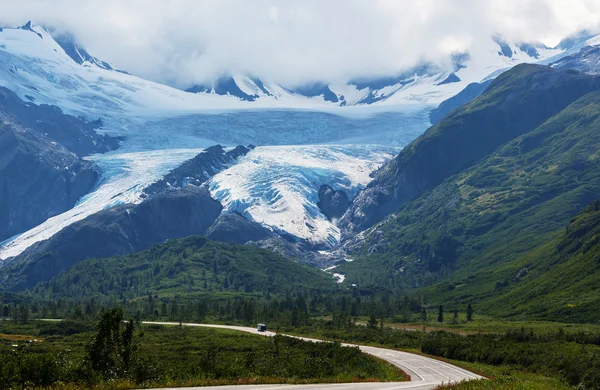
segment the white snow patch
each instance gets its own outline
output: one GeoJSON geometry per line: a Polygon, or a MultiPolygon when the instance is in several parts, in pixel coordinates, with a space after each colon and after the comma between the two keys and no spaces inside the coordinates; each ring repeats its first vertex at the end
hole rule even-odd
{"type": "Polygon", "coordinates": [[[234,166],[215,175],[208,184],[212,196],[223,204],[224,212],[238,212],[255,221],[318,246],[331,247],[337,245],[340,239],[340,230],[321,213],[318,206],[318,192],[321,185],[325,184],[347,193],[352,199],[360,189],[365,187],[371,179],[370,174],[399,150],[387,147],[363,145],[340,145],[336,146],[312,145],[302,146],[285,146],[259,147],[251,151],[234,166]]]}
{"type": "Polygon", "coordinates": [[[343,283],[345,279],[345,275],[337,273],[332,273],[333,277],[337,279],[336,283],[343,283]]]}
{"type": "Polygon", "coordinates": [[[202,151],[197,149],[187,149],[146,152],[110,154],[90,157],[90,159],[96,161],[102,172],[102,179],[96,190],[82,198],[74,208],[49,219],[32,229],[6,241],[0,247],[0,259],[5,259],[19,255],[28,247],[33,244],[51,237],[65,227],[104,209],[120,204],[129,203],[139,203],[142,190],[149,184],[157,180],[184,161],[193,157],[202,151]]]}

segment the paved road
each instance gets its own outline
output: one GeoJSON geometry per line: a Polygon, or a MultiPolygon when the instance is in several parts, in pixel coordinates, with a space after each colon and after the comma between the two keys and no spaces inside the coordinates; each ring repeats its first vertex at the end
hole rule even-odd
{"type": "MultiPolygon", "coordinates": [[[[385,360],[398,367],[411,376],[411,382],[378,383],[317,384],[309,385],[241,385],[191,388],[200,390],[211,388],[217,388],[221,390],[291,390],[295,389],[302,390],[373,390],[378,389],[385,390],[406,389],[431,390],[444,383],[459,382],[464,380],[481,379],[481,376],[447,363],[430,358],[410,353],[368,346],[362,346],[351,344],[341,344],[347,346],[357,346],[364,352],[385,360]]],[[[266,336],[274,336],[275,332],[259,332],[254,328],[235,326],[183,323],[182,326],[189,326],[228,329],[266,336]]],[[[171,325],[179,325],[179,323],[165,322],[142,322],[146,324],[171,325]]],[[[321,340],[293,336],[289,336],[308,341],[321,342],[321,340]]]]}

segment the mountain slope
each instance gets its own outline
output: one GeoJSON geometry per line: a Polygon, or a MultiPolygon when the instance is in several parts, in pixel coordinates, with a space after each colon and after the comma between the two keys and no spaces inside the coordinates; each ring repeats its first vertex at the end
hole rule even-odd
{"type": "Polygon", "coordinates": [[[51,238],[33,245],[0,269],[0,283],[3,288],[17,291],[32,287],[40,281],[47,281],[60,272],[85,259],[107,257],[126,254],[144,250],[168,239],[204,234],[217,218],[222,209],[219,203],[212,199],[206,190],[190,186],[178,191],[173,191],[155,196],[138,205],[127,204],[99,212],[65,228],[51,238]]]}
{"type": "Polygon", "coordinates": [[[432,125],[434,125],[443,119],[448,114],[461,106],[470,102],[482,94],[487,88],[493,80],[487,80],[487,81],[471,83],[456,95],[444,101],[436,108],[431,111],[429,117],[432,125]]]}
{"type": "Polygon", "coordinates": [[[572,69],[589,74],[600,74],[600,45],[596,45],[594,46],[586,46],[577,53],[564,57],[549,65],[552,67],[562,69],[572,69]]]}
{"type": "Polygon", "coordinates": [[[522,266],[519,277],[508,279],[507,285],[501,287],[502,295],[485,301],[489,313],[500,316],[539,318],[546,320],[553,320],[595,323],[600,322],[600,313],[597,309],[600,303],[600,200],[596,200],[573,219],[558,238],[532,251],[515,262],[522,266]]]}
{"type": "Polygon", "coordinates": [[[569,322],[597,323],[600,319],[597,308],[600,301],[600,248],[598,241],[600,234],[600,201],[595,200],[568,223],[567,227],[557,231],[554,237],[494,268],[485,269],[464,277],[455,277],[426,290],[429,297],[438,302],[456,303],[477,302],[478,311],[498,317],[517,319],[534,319],[569,322]]]}
{"type": "MultiPolygon", "coordinates": [[[[540,64],[548,65],[555,68],[562,69],[573,69],[584,73],[596,75],[600,73],[600,64],[599,53],[600,49],[598,37],[585,33],[578,39],[564,46],[564,52],[540,62],[540,64]]],[[[499,73],[494,72],[481,81],[471,83],[457,94],[450,98],[443,101],[434,109],[430,113],[430,120],[432,124],[436,124],[445,116],[455,109],[471,101],[480,96],[499,73]]],[[[535,47],[524,45],[534,50],[535,47]]]]}
{"type": "Polygon", "coordinates": [[[75,205],[78,199],[90,191],[96,183],[99,175],[91,162],[82,160],[55,142],[42,135],[21,126],[0,110],[0,241],[31,228],[51,217],[67,210],[75,205]]]}
{"type": "Polygon", "coordinates": [[[143,252],[122,257],[86,260],[65,271],[46,283],[38,284],[33,290],[36,295],[54,298],[72,298],[76,299],[93,296],[103,299],[134,299],[140,297],[147,297],[149,292],[162,296],[192,296],[204,293],[242,293],[281,294],[294,290],[334,288],[335,284],[331,277],[323,272],[288,260],[272,252],[253,247],[214,242],[201,237],[190,237],[182,239],[168,241],[143,252]]]}
{"type": "Polygon", "coordinates": [[[31,246],[9,263],[0,273],[0,277],[4,288],[21,289],[30,287],[39,281],[49,279],[57,273],[86,258],[114,256],[144,250],[167,239],[177,238],[193,235],[204,235],[222,211],[222,206],[212,198],[206,189],[199,187],[213,175],[236,163],[236,159],[250,150],[241,146],[226,152],[221,146],[217,145],[203,151],[168,173],[162,179],[145,189],[141,203],[132,202],[103,210],[91,215],[64,228],[48,239],[31,246]]]}
{"type": "Polygon", "coordinates": [[[30,101],[23,101],[13,92],[0,86],[0,111],[13,118],[25,127],[45,137],[50,141],[58,143],[67,149],[81,157],[96,153],[104,153],[118,148],[121,138],[98,134],[96,130],[102,126],[102,121],[99,120],[88,122],[80,118],[64,114],[59,107],[42,104],[38,105],[30,101]]]}
{"type": "Polygon", "coordinates": [[[536,262],[515,261],[558,237],[571,218],[590,202],[600,196],[600,166],[597,162],[600,145],[600,91],[585,95],[537,128],[507,143],[471,167],[449,178],[439,185],[410,202],[395,215],[365,233],[363,242],[354,248],[353,257],[357,261],[340,266],[336,272],[346,273],[348,281],[360,283],[386,275],[385,285],[408,289],[429,285],[452,276],[450,280],[432,289],[431,295],[437,300],[449,302],[483,302],[515,287],[509,281],[522,277],[524,268],[535,269],[536,262]]]}
{"type": "Polygon", "coordinates": [[[390,75],[357,77],[344,83],[329,84],[318,80],[298,85],[289,85],[270,80],[262,80],[256,77],[241,74],[221,77],[211,83],[197,84],[185,90],[194,93],[235,97],[243,101],[254,102],[269,100],[285,101],[297,97],[320,100],[331,105],[341,106],[399,104],[428,104],[437,103],[456,94],[471,83],[480,81],[491,73],[526,62],[536,62],[561,53],[564,49],[556,48],[552,49],[538,43],[524,43],[508,42],[499,36],[481,38],[488,48],[474,58],[467,52],[454,52],[442,63],[423,61],[390,75]]]}
{"type": "Polygon", "coordinates": [[[380,221],[425,190],[433,188],[447,178],[469,167],[504,143],[535,128],[585,94],[600,88],[600,78],[568,70],[558,70],[543,66],[522,64],[498,76],[480,97],[468,104],[454,111],[443,120],[429,129],[379,170],[376,177],[357,198],[339,223],[346,232],[359,232],[380,221]]]}

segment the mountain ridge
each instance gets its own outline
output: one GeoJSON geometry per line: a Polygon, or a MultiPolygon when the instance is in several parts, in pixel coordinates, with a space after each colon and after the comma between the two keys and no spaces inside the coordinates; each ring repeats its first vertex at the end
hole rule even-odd
{"type": "Polygon", "coordinates": [[[455,305],[474,303],[486,307],[481,311],[503,317],[580,321],[598,321],[591,304],[578,304],[584,301],[596,302],[598,298],[590,288],[598,279],[590,259],[577,251],[585,245],[595,247],[596,228],[582,229],[580,233],[572,234],[578,213],[600,195],[600,169],[595,161],[600,140],[600,88],[584,95],[533,129],[505,143],[478,161],[417,196],[394,214],[365,232],[348,253],[354,261],[339,265],[335,270],[345,275],[348,282],[363,285],[371,283],[400,291],[419,291],[434,302],[455,305]],[[559,286],[560,273],[568,269],[568,263],[573,265],[573,271],[567,273],[571,293],[541,286],[559,286]],[[580,259],[585,262],[590,273],[582,275],[574,270],[581,270],[580,259]],[[564,306],[551,300],[550,296],[556,296],[564,306]],[[529,289],[534,287],[536,292],[534,297],[529,289]],[[587,298],[577,298],[585,292],[587,298]]]}
{"type": "Polygon", "coordinates": [[[382,220],[427,188],[431,188],[483,157],[505,142],[534,128],[584,94],[600,87],[600,78],[569,70],[559,70],[539,65],[521,64],[497,77],[480,97],[455,111],[425,132],[380,169],[372,182],[358,196],[339,222],[347,237],[352,231],[359,232],[382,220]],[[505,112],[505,107],[516,100],[522,101],[512,112],[505,112]],[[561,92],[555,95],[553,88],[561,92]],[[492,129],[503,130],[496,133],[492,129]],[[538,95],[529,92],[536,90],[538,95]]]}

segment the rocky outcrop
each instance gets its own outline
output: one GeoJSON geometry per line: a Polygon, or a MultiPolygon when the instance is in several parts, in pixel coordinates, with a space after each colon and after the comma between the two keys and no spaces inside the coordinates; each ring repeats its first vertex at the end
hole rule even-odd
{"type": "Polygon", "coordinates": [[[563,58],[551,64],[551,67],[559,69],[573,69],[584,73],[597,75],[600,74],[600,45],[595,46],[587,46],[583,48],[577,53],[563,58]]]}
{"type": "Polygon", "coordinates": [[[469,167],[501,145],[533,129],[585,94],[600,89],[600,77],[583,74],[572,70],[559,70],[544,66],[523,64],[515,67],[496,78],[483,94],[472,102],[454,111],[440,122],[429,129],[380,169],[375,178],[358,196],[339,222],[345,237],[368,228],[398,210],[406,203],[422,192],[439,184],[448,177],[469,167]]]}
{"type": "Polygon", "coordinates": [[[19,290],[33,287],[36,283],[49,280],[62,271],[87,258],[99,258],[138,252],[149,248],[168,239],[185,237],[192,235],[204,235],[220,214],[222,209],[221,205],[211,197],[206,189],[193,186],[189,186],[177,191],[169,191],[146,200],[138,205],[129,204],[102,211],[67,227],[48,240],[35,244],[2,268],[0,274],[0,283],[6,289],[19,290]]]}
{"type": "Polygon", "coordinates": [[[185,162],[180,166],[174,169],[157,182],[147,187],[143,192],[147,195],[152,195],[160,193],[170,189],[174,189],[192,185],[198,186],[202,184],[217,173],[235,164],[237,159],[246,154],[255,147],[251,145],[247,147],[242,146],[238,146],[232,150],[226,152],[219,144],[208,148],[193,158],[185,162]]]}
{"type": "Polygon", "coordinates": [[[101,258],[141,251],[166,240],[193,235],[206,235],[215,240],[241,244],[251,241],[264,239],[274,234],[258,224],[247,220],[240,215],[223,215],[217,220],[222,210],[221,204],[212,198],[209,192],[202,184],[215,174],[235,163],[237,158],[247,153],[251,149],[240,146],[227,152],[219,145],[207,149],[174,169],[145,191],[146,198],[139,204],[126,204],[102,211],[67,227],[48,240],[36,244],[9,262],[0,273],[0,285],[16,290],[29,288],[41,281],[49,280],[58,273],[87,258],[101,258]]]}
{"type": "Polygon", "coordinates": [[[96,153],[103,153],[118,148],[121,138],[98,134],[95,130],[103,126],[100,120],[89,122],[73,116],[64,114],[59,107],[43,104],[38,106],[32,102],[24,102],[13,92],[0,86],[0,110],[23,126],[53,142],[59,143],[67,149],[79,156],[84,156],[96,153]]]}
{"type": "Polygon", "coordinates": [[[331,266],[338,262],[343,261],[343,257],[337,254],[331,253],[324,251],[316,251],[313,246],[304,242],[289,240],[283,236],[274,234],[262,240],[249,242],[246,244],[255,246],[278,254],[288,259],[306,264],[316,268],[323,269],[331,266]]]}
{"type": "Polygon", "coordinates": [[[90,191],[98,179],[98,175],[91,162],[82,160],[59,144],[52,141],[46,136],[25,128],[14,122],[6,115],[0,112],[0,241],[27,230],[41,223],[47,219],[73,207],[78,199],[90,191]]]}
{"type": "Polygon", "coordinates": [[[222,214],[207,231],[206,237],[212,240],[226,242],[236,244],[244,244],[251,241],[259,241],[275,235],[274,233],[260,224],[249,220],[237,213],[222,214]]]}
{"type": "Polygon", "coordinates": [[[319,190],[319,200],[317,204],[322,213],[330,220],[336,220],[342,217],[350,205],[351,203],[344,191],[332,189],[329,185],[322,185],[319,190]]]}

